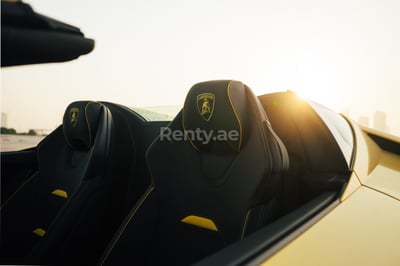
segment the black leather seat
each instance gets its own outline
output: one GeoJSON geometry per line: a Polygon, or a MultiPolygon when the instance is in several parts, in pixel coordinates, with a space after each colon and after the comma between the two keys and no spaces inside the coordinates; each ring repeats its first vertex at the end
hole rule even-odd
{"type": "Polygon", "coordinates": [[[124,126],[122,119],[117,113],[113,114],[107,106],[97,102],[80,101],[69,104],[63,119],[63,124],[43,140],[37,147],[39,171],[33,176],[2,206],[1,243],[1,263],[34,264],[93,264],[98,258],[129,209],[129,203],[134,197],[139,198],[148,185],[148,178],[137,195],[128,195],[128,188],[134,174],[135,150],[135,143],[128,128],[124,126]]]}
{"type": "Polygon", "coordinates": [[[288,167],[288,156],[284,146],[272,129],[267,116],[258,99],[248,87],[237,81],[226,80],[205,82],[194,85],[188,93],[183,110],[148,149],[147,155],[148,165],[153,181],[146,194],[133,209],[107,249],[100,262],[109,265],[132,264],[187,264],[192,263],[223,247],[241,239],[277,218],[279,214],[279,195],[282,188],[281,177],[288,167]]]}

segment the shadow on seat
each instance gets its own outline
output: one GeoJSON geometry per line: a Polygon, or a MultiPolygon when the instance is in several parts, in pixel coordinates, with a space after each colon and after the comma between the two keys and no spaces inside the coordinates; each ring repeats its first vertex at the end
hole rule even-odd
{"type": "Polygon", "coordinates": [[[205,82],[194,85],[188,93],[183,110],[161,134],[149,148],[147,154],[148,165],[152,178],[152,184],[145,195],[133,209],[112,241],[100,262],[109,265],[128,264],[190,264],[250,234],[278,217],[280,205],[281,177],[288,167],[288,156],[284,146],[272,129],[267,116],[258,99],[249,88],[240,82],[226,80],[205,82]]]}
{"type": "MultiPolygon", "coordinates": [[[[99,102],[78,101],[69,105],[64,115],[63,124],[44,139],[37,147],[39,171],[34,175],[2,206],[1,243],[1,263],[24,264],[92,264],[98,259],[113,233],[126,215],[129,205],[127,188],[133,176],[136,156],[135,143],[131,133],[122,123],[123,119],[99,102]]],[[[138,199],[150,182],[147,177],[147,182],[142,182],[141,194],[135,195],[138,199]]]]}

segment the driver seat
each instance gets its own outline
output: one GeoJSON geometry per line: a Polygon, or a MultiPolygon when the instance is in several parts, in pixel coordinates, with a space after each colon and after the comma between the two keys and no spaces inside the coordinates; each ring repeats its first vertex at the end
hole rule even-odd
{"type": "Polygon", "coordinates": [[[152,183],[145,195],[133,209],[103,256],[100,263],[110,265],[131,264],[146,265],[166,264],[181,265],[190,264],[242,238],[275,220],[279,214],[279,199],[282,183],[282,175],[286,172],[289,162],[285,147],[273,130],[266,114],[258,99],[247,86],[238,81],[226,80],[198,83],[192,87],[188,94],[182,111],[160,135],[149,148],[147,152],[147,160],[152,179],[152,183]]]}

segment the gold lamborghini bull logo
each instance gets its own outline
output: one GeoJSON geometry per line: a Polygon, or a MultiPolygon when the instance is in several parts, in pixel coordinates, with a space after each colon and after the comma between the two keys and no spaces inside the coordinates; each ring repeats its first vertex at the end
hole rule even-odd
{"type": "Polygon", "coordinates": [[[69,119],[72,126],[75,127],[78,121],[79,111],[79,109],[75,107],[74,107],[70,109],[69,115],[69,119]]]}
{"type": "Polygon", "coordinates": [[[208,122],[212,117],[214,111],[215,101],[215,95],[211,93],[202,93],[197,96],[197,105],[199,113],[204,120],[208,122]]]}

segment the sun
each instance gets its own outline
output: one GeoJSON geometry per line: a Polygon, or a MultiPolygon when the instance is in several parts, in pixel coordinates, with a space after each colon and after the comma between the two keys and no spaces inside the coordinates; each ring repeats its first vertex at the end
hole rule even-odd
{"type": "Polygon", "coordinates": [[[345,94],[343,91],[343,85],[346,81],[344,75],[340,70],[337,65],[318,60],[314,60],[306,64],[299,65],[291,90],[304,99],[316,101],[317,102],[339,112],[346,108],[344,98],[345,100],[345,94]]]}

